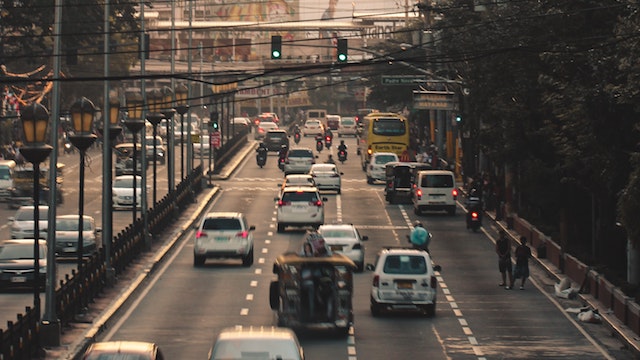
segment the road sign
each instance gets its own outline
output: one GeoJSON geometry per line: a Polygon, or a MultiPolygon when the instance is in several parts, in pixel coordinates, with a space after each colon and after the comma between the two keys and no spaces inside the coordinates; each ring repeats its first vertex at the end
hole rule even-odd
{"type": "Polygon", "coordinates": [[[213,148],[219,149],[221,145],[221,133],[219,132],[213,132],[211,133],[210,134],[210,146],[215,147],[213,148]]]}
{"type": "Polygon", "coordinates": [[[382,85],[410,85],[422,83],[426,82],[424,74],[420,76],[408,75],[400,75],[396,76],[382,76],[381,81],[382,85]]]}
{"type": "Polygon", "coordinates": [[[413,91],[413,105],[414,109],[427,110],[456,110],[456,105],[454,99],[454,92],[442,91],[413,91]]]}

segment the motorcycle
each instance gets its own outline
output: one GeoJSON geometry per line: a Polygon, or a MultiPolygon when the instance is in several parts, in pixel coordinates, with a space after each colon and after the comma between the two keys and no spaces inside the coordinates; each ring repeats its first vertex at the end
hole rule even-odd
{"type": "Polygon", "coordinates": [[[478,231],[482,225],[482,214],[480,204],[479,202],[471,201],[468,205],[468,211],[466,217],[466,225],[467,229],[471,229],[474,233],[478,231]]]}
{"type": "Polygon", "coordinates": [[[325,137],[325,145],[327,149],[331,149],[330,148],[332,144],[332,137],[328,135],[326,136],[325,137]]]}
{"type": "Polygon", "coordinates": [[[316,150],[319,152],[321,152],[323,148],[323,140],[321,138],[317,138],[316,141],[316,150]]]}
{"type": "Polygon", "coordinates": [[[267,158],[267,154],[263,152],[259,152],[256,156],[257,165],[261,168],[262,168],[265,166],[267,158]]]}
{"type": "Polygon", "coordinates": [[[74,151],[72,143],[68,140],[64,142],[64,153],[67,154],[72,154],[74,151]]]}
{"type": "Polygon", "coordinates": [[[294,141],[297,145],[300,142],[301,138],[301,134],[298,132],[294,134],[294,141]]]}
{"type": "Polygon", "coordinates": [[[279,157],[278,164],[279,169],[283,171],[285,171],[284,170],[286,159],[285,157],[279,157]]]}
{"type": "Polygon", "coordinates": [[[338,159],[343,165],[347,158],[347,154],[345,150],[339,150],[338,153],[338,159]]]}

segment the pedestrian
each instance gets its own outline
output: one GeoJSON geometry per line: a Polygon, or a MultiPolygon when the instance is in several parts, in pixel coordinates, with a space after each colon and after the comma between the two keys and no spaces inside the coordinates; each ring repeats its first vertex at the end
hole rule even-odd
{"type": "Polygon", "coordinates": [[[505,230],[501,230],[499,238],[496,243],[495,248],[498,255],[498,260],[499,270],[501,274],[502,281],[498,286],[504,286],[506,290],[510,290],[513,283],[513,279],[511,257],[511,248],[510,243],[505,230]],[[507,278],[507,273],[509,278],[509,283],[506,282],[507,278]]]}
{"type": "Polygon", "coordinates": [[[428,246],[430,245],[431,236],[427,229],[423,225],[420,221],[416,221],[412,230],[409,236],[409,240],[413,247],[417,249],[421,249],[429,252],[428,246]]]}
{"type": "Polygon", "coordinates": [[[520,290],[524,290],[524,285],[526,280],[529,276],[529,270],[528,261],[531,256],[531,251],[527,243],[527,239],[525,236],[521,236],[520,241],[521,244],[516,248],[515,253],[516,263],[514,268],[511,286],[513,289],[516,279],[521,279],[520,290]]]}

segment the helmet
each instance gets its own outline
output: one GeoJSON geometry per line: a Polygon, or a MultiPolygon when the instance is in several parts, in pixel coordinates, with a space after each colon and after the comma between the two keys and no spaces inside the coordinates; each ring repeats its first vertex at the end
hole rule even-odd
{"type": "Polygon", "coordinates": [[[344,144],[344,140],[341,140],[340,143],[342,146],[344,144]]]}
{"type": "Polygon", "coordinates": [[[419,221],[417,219],[414,223],[414,227],[423,227],[422,223],[419,221]]]}

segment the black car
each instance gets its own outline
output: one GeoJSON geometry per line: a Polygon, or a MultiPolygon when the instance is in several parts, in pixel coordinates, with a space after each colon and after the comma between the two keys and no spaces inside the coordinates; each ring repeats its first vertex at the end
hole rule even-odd
{"type": "Polygon", "coordinates": [[[289,147],[289,142],[288,133],[284,130],[269,130],[266,134],[263,141],[265,145],[269,151],[279,151],[282,145],[289,147]]]}
{"type": "Polygon", "coordinates": [[[11,287],[21,287],[32,288],[36,280],[41,288],[44,288],[46,279],[47,268],[47,248],[45,240],[39,240],[39,273],[36,279],[34,275],[34,239],[13,239],[5,240],[0,247],[0,288],[5,289],[11,287]]]}

